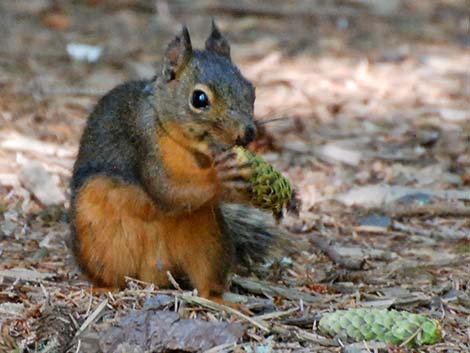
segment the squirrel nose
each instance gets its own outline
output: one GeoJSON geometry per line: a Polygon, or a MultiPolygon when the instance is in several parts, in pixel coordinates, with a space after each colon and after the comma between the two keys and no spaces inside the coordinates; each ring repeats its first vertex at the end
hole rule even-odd
{"type": "Polygon", "coordinates": [[[236,143],[240,145],[245,146],[247,145],[255,139],[256,135],[256,130],[255,126],[250,124],[245,127],[245,130],[243,136],[239,136],[236,143]]]}

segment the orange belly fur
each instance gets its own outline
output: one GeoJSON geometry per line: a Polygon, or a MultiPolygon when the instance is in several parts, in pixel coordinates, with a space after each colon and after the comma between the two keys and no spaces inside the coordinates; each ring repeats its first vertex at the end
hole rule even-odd
{"type": "Polygon", "coordinates": [[[162,288],[169,285],[167,270],[177,278],[184,274],[188,276],[193,285],[198,289],[201,295],[209,296],[213,293],[223,292],[228,269],[226,249],[213,204],[188,214],[171,217],[162,213],[153,203],[149,196],[139,187],[114,181],[108,177],[98,176],[88,181],[80,191],[76,203],[75,226],[78,243],[78,259],[93,281],[99,286],[124,287],[126,276],[153,283],[162,288]]]}

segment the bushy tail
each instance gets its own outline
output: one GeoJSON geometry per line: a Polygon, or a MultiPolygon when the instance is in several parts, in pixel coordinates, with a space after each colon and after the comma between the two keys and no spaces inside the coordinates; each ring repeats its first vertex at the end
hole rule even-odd
{"type": "Polygon", "coordinates": [[[295,250],[295,243],[291,234],[277,226],[270,214],[255,208],[237,204],[227,204],[222,204],[222,212],[229,235],[233,240],[235,244],[237,267],[251,270],[255,270],[257,266],[270,262],[279,260],[285,256],[290,256],[295,250]]]}

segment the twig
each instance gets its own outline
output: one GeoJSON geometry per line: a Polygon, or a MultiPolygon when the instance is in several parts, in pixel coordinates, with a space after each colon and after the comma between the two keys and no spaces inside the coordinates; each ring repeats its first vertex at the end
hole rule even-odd
{"type": "Polygon", "coordinates": [[[289,119],[290,118],[286,117],[282,116],[284,117],[278,117],[269,119],[257,120],[254,122],[258,125],[261,125],[270,124],[274,122],[283,121],[285,121],[289,119]]]}
{"type": "Polygon", "coordinates": [[[407,233],[411,235],[415,235],[422,236],[428,238],[433,238],[439,240],[444,240],[442,239],[450,240],[454,240],[467,239],[469,235],[464,232],[452,231],[449,227],[446,232],[443,230],[430,229],[430,230],[419,227],[414,227],[394,220],[393,225],[393,229],[402,232],[407,233]]]}
{"type": "Polygon", "coordinates": [[[181,291],[182,291],[182,289],[171,273],[170,271],[166,271],[168,278],[170,282],[176,290],[181,291]]]}
{"type": "Polygon", "coordinates": [[[261,281],[257,281],[250,279],[244,278],[237,276],[232,276],[232,283],[252,293],[257,294],[275,296],[280,296],[295,301],[302,300],[306,303],[315,303],[320,301],[324,299],[324,297],[318,296],[313,295],[299,291],[295,289],[283,286],[277,285],[273,285],[267,282],[261,281]]]}
{"type": "Polygon", "coordinates": [[[281,321],[283,325],[293,326],[304,327],[313,325],[315,321],[319,321],[321,317],[321,315],[314,315],[312,316],[306,316],[298,318],[288,318],[281,321]]]}
{"type": "Polygon", "coordinates": [[[85,321],[77,331],[75,335],[75,338],[79,336],[80,334],[84,332],[89,325],[94,322],[105,308],[108,303],[108,299],[104,299],[92,313],[85,321]]]}
{"type": "Polygon", "coordinates": [[[71,313],[68,313],[68,316],[73,325],[75,330],[77,330],[79,327],[78,323],[71,313]]]}
{"type": "Polygon", "coordinates": [[[238,347],[243,346],[231,343],[226,343],[228,344],[222,344],[205,351],[202,353],[227,353],[233,351],[238,347]]]}
{"type": "Polygon", "coordinates": [[[407,271],[414,270],[418,268],[431,268],[435,267],[439,268],[452,266],[465,264],[469,263],[470,259],[470,255],[461,255],[463,256],[458,256],[446,258],[440,258],[435,260],[429,261],[408,261],[394,262],[386,266],[369,272],[368,275],[369,278],[377,278],[378,276],[382,276],[384,272],[387,273],[386,277],[389,277],[398,272],[402,272],[407,271]]]}
{"type": "Polygon", "coordinates": [[[362,340],[364,341],[362,342],[364,346],[367,350],[368,353],[372,353],[372,352],[366,340],[362,340]]]}
{"type": "Polygon", "coordinates": [[[434,216],[445,216],[466,217],[470,216],[470,207],[467,207],[446,202],[438,202],[425,205],[417,205],[409,204],[405,205],[399,204],[394,204],[393,207],[389,207],[385,208],[385,213],[390,216],[396,218],[419,216],[433,217],[434,216]]]}
{"type": "Polygon", "coordinates": [[[88,316],[91,310],[93,302],[93,297],[94,297],[91,291],[91,288],[90,291],[89,300],[86,312],[86,316],[88,316]]]}
{"type": "MultiPolygon", "coordinates": [[[[436,267],[440,268],[455,265],[468,264],[470,260],[470,256],[466,255],[461,255],[463,256],[459,256],[447,258],[440,258],[430,261],[413,261],[407,262],[402,265],[398,267],[393,269],[394,272],[399,271],[412,270],[418,268],[429,268],[436,267]]],[[[392,264],[386,267],[391,267],[393,268],[392,264]]]]}
{"type": "Polygon", "coordinates": [[[255,319],[251,318],[237,310],[230,307],[226,305],[220,304],[210,300],[200,297],[193,296],[187,295],[182,295],[178,297],[188,303],[196,304],[213,310],[220,311],[225,311],[232,314],[237,316],[246,321],[250,323],[254,326],[266,332],[270,332],[269,328],[266,324],[255,319]]]}
{"type": "Polygon", "coordinates": [[[411,336],[399,345],[399,347],[403,347],[405,346],[413,340],[418,334],[422,332],[422,327],[420,326],[411,336]]]}
{"type": "Polygon", "coordinates": [[[75,353],[79,353],[80,351],[81,345],[81,341],[79,338],[77,345],[75,352],[75,353]]]}
{"type": "Polygon", "coordinates": [[[273,333],[275,333],[286,336],[290,336],[295,335],[298,339],[302,341],[306,341],[320,344],[326,346],[338,346],[338,343],[331,339],[326,338],[316,334],[301,329],[297,327],[287,327],[283,325],[279,324],[273,324],[271,329],[273,333]]]}
{"type": "Polygon", "coordinates": [[[317,235],[311,234],[307,238],[311,241],[321,250],[334,262],[340,266],[347,269],[352,270],[362,270],[365,262],[365,259],[361,259],[351,258],[345,257],[339,254],[330,243],[330,242],[323,238],[317,235]]]}
{"type": "Polygon", "coordinates": [[[300,310],[298,309],[300,308],[294,308],[289,310],[283,311],[276,311],[274,312],[261,315],[258,315],[254,317],[257,320],[269,320],[277,318],[279,318],[290,315],[300,310]]]}

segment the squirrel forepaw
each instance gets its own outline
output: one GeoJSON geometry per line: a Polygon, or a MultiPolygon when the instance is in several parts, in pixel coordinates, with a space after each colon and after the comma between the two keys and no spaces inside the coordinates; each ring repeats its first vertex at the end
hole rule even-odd
{"type": "Polygon", "coordinates": [[[239,161],[236,153],[232,151],[227,151],[218,156],[215,161],[215,168],[219,179],[225,191],[235,191],[242,194],[249,194],[251,187],[250,179],[252,176],[252,169],[250,163],[239,161]]]}

